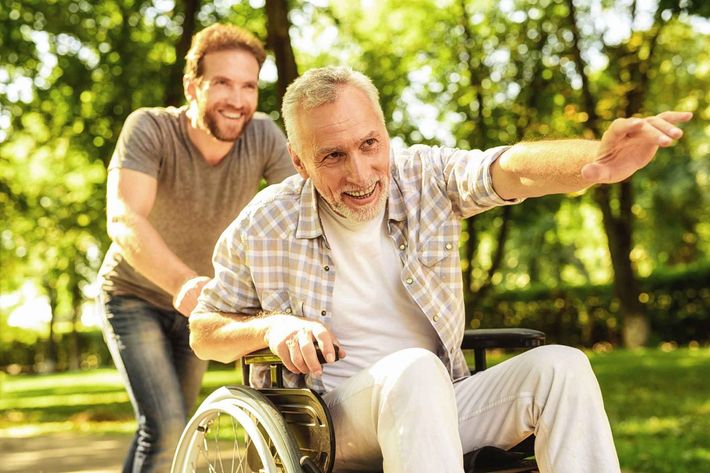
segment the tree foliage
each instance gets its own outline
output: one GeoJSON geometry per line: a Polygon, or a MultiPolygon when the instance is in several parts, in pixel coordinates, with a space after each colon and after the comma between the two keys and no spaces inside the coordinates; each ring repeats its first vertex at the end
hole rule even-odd
{"type": "MultiPolygon", "coordinates": [[[[182,103],[182,85],[179,79],[182,61],[177,58],[186,51],[183,24],[198,24],[198,29],[219,20],[243,24],[263,38],[266,34],[264,13],[241,2],[230,7],[187,0],[177,5],[171,2],[144,0],[121,0],[106,2],[90,2],[83,0],[23,1],[11,1],[0,10],[0,124],[0,198],[3,222],[2,239],[2,293],[6,294],[29,282],[42,289],[50,303],[54,317],[77,322],[83,297],[82,289],[94,281],[101,256],[108,244],[105,228],[105,170],[124,119],[134,108],[182,103]]],[[[263,98],[268,112],[276,102],[273,84],[268,84],[263,98]]],[[[55,359],[53,321],[50,325],[48,359],[55,359]]]]}
{"type": "MultiPolygon", "coordinates": [[[[551,288],[616,282],[618,300],[627,286],[619,272],[627,271],[632,280],[669,268],[679,268],[707,259],[710,248],[710,142],[707,121],[710,116],[710,40],[707,2],[662,0],[656,4],[646,2],[546,0],[430,0],[353,2],[202,0],[8,0],[0,11],[0,216],[3,222],[0,244],[2,294],[8,294],[29,281],[44,291],[59,319],[76,321],[84,287],[92,282],[107,241],[104,225],[104,173],[125,116],[136,107],[181,103],[181,60],[193,31],[220,20],[248,27],[275,52],[265,68],[271,81],[277,68],[281,83],[264,82],[259,107],[276,117],[285,82],[312,66],[345,63],[370,75],[377,86],[394,146],[423,143],[481,149],[526,140],[575,136],[595,137],[615,117],[631,113],[653,114],[667,109],[691,110],[696,116],[678,146],[661,152],[655,162],[627,183],[604,192],[533,199],[515,207],[490,211],[467,221],[460,245],[470,313],[493,304],[503,291],[537,287],[551,288]]],[[[629,291],[629,304],[640,297],[639,289],[629,291]]]]}
{"type": "Polygon", "coordinates": [[[379,86],[392,133],[406,142],[442,142],[462,147],[490,147],[519,141],[574,136],[597,138],[614,118],[636,114],[654,114],[670,108],[696,112],[695,121],[686,127],[686,136],[678,147],[661,151],[657,160],[630,181],[574,196],[551,196],[526,202],[513,209],[499,209],[468,220],[463,238],[464,276],[471,300],[483,302],[490,288],[513,289],[536,283],[552,287],[613,281],[621,318],[619,326],[637,317],[641,322],[628,330],[642,332],[645,321],[636,279],[664,266],[684,265],[707,256],[707,245],[701,249],[707,230],[707,144],[708,92],[708,28],[700,2],[662,2],[659,6],[634,2],[506,1],[422,0],[413,2],[378,2],[365,12],[351,2],[336,2],[328,12],[345,38],[329,57],[319,56],[314,62],[321,64],[355,49],[360,59],[354,63],[367,71],[379,86]]]}

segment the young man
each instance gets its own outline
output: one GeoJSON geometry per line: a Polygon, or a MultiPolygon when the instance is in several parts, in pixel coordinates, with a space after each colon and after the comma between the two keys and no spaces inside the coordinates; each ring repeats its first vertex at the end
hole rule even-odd
{"type": "MultiPolygon", "coordinates": [[[[510,448],[531,434],[536,434],[536,456],[542,472],[618,473],[619,466],[598,383],[582,351],[553,345],[534,349],[471,377],[459,346],[464,333],[464,309],[458,243],[461,219],[495,206],[515,203],[526,197],[579,190],[595,183],[620,182],[648,163],[659,146],[668,146],[683,133],[673,124],[690,119],[690,114],[669,112],[651,118],[615,120],[600,142],[576,140],[524,143],[480,152],[421,146],[392,152],[376,90],[367,77],[342,67],[312,70],[291,84],[284,98],[283,113],[289,139],[289,151],[299,174],[259,194],[220,238],[214,254],[215,278],[207,284],[190,319],[191,344],[200,358],[229,361],[266,346],[279,355],[290,372],[305,375],[305,384],[322,393],[333,417],[336,436],[336,471],[382,468],[389,473],[463,472],[462,454],[487,445],[510,448]],[[339,346],[341,360],[321,366],[315,354],[316,343],[330,362],[339,346]]],[[[256,373],[251,381],[259,385],[266,373],[256,373]]]]}
{"type": "Polygon", "coordinates": [[[101,271],[105,315],[104,334],[116,366],[121,371],[136,413],[138,429],[124,464],[124,472],[167,472],[179,436],[198,393],[206,363],[196,358],[189,346],[187,319],[201,290],[213,274],[210,259],[217,237],[257,192],[262,178],[273,184],[294,173],[283,134],[267,116],[256,113],[259,71],[266,55],[261,44],[251,34],[235,26],[213,25],[197,34],[188,53],[183,85],[188,105],[180,108],[150,108],[137,110],[127,118],[109,167],[107,199],[108,231],[113,242],[105,258],[101,271]]]}

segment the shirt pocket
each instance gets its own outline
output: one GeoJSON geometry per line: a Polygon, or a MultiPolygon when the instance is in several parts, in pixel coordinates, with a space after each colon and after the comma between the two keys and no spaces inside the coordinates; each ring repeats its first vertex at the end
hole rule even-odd
{"type": "Polygon", "coordinates": [[[277,312],[289,314],[293,313],[293,310],[288,291],[284,290],[274,290],[264,289],[261,295],[260,299],[262,310],[265,312],[277,312]]]}
{"type": "Polygon", "coordinates": [[[448,257],[451,257],[453,252],[457,250],[457,247],[455,243],[448,240],[442,236],[434,236],[419,246],[418,257],[421,264],[429,268],[434,268],[448,257]]]}
{"type": "Polygon", "coordinates": [[[300,303],[300,309],[304,317],[310,320],[318,321],[327,325],[327,322],[330,318],[326,304],[314,298],[307,298],[300,303]]]}

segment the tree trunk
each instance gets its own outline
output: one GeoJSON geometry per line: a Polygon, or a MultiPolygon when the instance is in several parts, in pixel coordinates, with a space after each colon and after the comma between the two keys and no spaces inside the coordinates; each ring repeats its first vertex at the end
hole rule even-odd
{"type": "MultiPolygon", "coordinates": [[[[633,187],[631,178],[617,185],[619,204],[619,213],[614,218],[609,207],[602,211],[610,215],[605,220],[613,219],[616,228],[614,234],[607,232],[615,277],[614,292],[619,301],[623,316],[622,325],[622,335],[625,346],[631,348],[646,345],[651,332],[650,325],[644,306],[639,300],[640,288],[634,273],[630,254],[633,248],[633,211],[633,187]]],[[[626,50],[630,60],[625,62],[629,73],[632,78],[634,86],[626,95],[626,102],[623,112],[625,117],[629,117],[641,113],[647,92],[649,77],[649,61],[639,59],[637,51],[626,50]]],[[[659,26],[651,30],[648,58],[652,58],[662,28],[659,26]]],[[[654,24],[661,22],[660,7],[656,12],[654,24]]],[[[605,206],[610,200],[607,196],[604,200],[605,206]]]]}
{"type": "Polygon", "coordinates": [[[477,246],[477,235],[474,226],[476,220],[472,217],[465,220],[468,236],[464,250],[464,257],[468,262],[468,266],[463,272],[462,277],[463,281],[464,299],[469,300],[472,295],[472,280],[473,262],[475,258],[477,246]]]}
{"type": "Polygon", "coordinates": [[[169,72],[165,89],[164,104],[171,106],[178,106],[182,104],[184,99],[182,80],[185,64],[185,57],[190,47],[192,38],[195,32],[196,24],[196,16],[200,9],[201,0],[184,0],[176,3],[176,9],[182,4],[181,10],[183,14],[182,34],[175,47],[175,53],[176,59],[169,72]]]}
{"type": "Polygon", "coordinates": [[[67,350],[68,356],[68,368],[71,370],[80,370],[80,365],[81,355],[79,346],[78,327],[78,322],[80,318],[82,303],[82,294],[78,284],[78,278],[73,278],[72,296],[73,298],[72,329],[69,338],[67,350]]]}
{"type": "MultiPolygon", "coordinates": [[[[468,140],[472,148],[484,149],[487,141],[487,130],[485,120],[482,113],[484,108],[481,81],[480,63],[478,66],[474,63],[474,36],[470,29],[465,0],[461,0],[460,6],[461,10],[460,23],[463,30],[464,41],[462,47],[462,51],[469,58],[466,67],[469,77],[469,85],[476,90],[476,98],[478,105],[477,115],[467,117],[476,124],[468,140]]],[[[465,247],[463,257],[468,263],[468,268],[463,272],[464,292],[465,300],[474,297],[472,289],[474,262],[478,240],[475,228],[476,217],[474,216],[466,219],[469,238],[465,247]]]]}
{"type": "Polygon", "coordinates": [[[627,181],[616,186],[619,190],[620,210],[618,216],[614,216],[610,205],[612,188],[608,186],[602,186],[595,188],[593,195],[603,214],[603,221],[608,240],[608,244],[614,273],[614,281],[613,288],[615,297],[619,300],[622,317],[622,337],[625,346],[629,348],[639,347],[646,343],[650,334],[650,328],[645,314],[643,305],[639,302],[640,289],[633,270],[630,254],[632,248],[631,213],[630,209],[623,209],[632,205],[631,182],[627,181]]]}
{"type": "Polygon", "coordinates": [[[79,370],[81,366],[81,356],[79,344],[78,329],[77,331],[79,316],[81,309],[81,304],[78,304],[73,307],[72,322],[72,330],[69,336],[67,351],[68,355],[68,370],[79,370]]]}
{"type": "MultiPolygon", "coordinates": [[[[532,285],[536,284],[540,282],[540,266],[539,259],[542,255],[538,252],[530,252],[528,267],[529,284],[532,285]]],[[[533,248],[542,248],[545,243],[545,232],[542,232],[539,236],[536,241],[532,242],[533,248]]]]}
{"type": "Polygon", "coordinates": [[[57,312],[58,301],[56,289],[49,283],[45,283],[44,287],[48,297],[51,311],[51,316],[49,324],[49,333],[47,343],[46,357],[44,361],[44,365],[42,371],[50,373],[55,372],[56,370],[58,358],[58,350],[54,332],[55,324],[55,320],[57,312]]]}
{"type": "Polygon", "coordinates": [[[484,282],[474,295],[478,300],[482,300],[493,285],[491,280],[500,267],[505,253],[505,243],[506,243],[512,218],[511,219],[512,207],[510,206],[504,206],[502,209],[502,221],[498,235],[496,249],[489,268],[487,276],[484,282]]]}
{"type": "Polygon", "coordinates": [[[278,105],[280,109],[281,100],[289,84],[298,77],[298,71],[296,62],[290,39],[289,29],[291,25],[288,16],[289,7],[286,0],[266,0],[265,5],[267,20],[267,46],[274,52],[278,76],[278,105]]]}
{"type": "MultiPolygon", "coordinates": [[[[615,296],[619,300],[623,342],[626,347],[631,348],[642,346],[647,343],[650,333],[650,325],[643,306],[639,301],[640,292],[630,256],[633,245],[632,227],[633,217],[631,210],[633,202],[631,179],[611,186],[597,186],[592,193],[602,213],[604,227],[607,237],[612,266],[614,272],[613,287],[615,296]],[[618,190],[619,204],[619,214],[614,216],[611,203],[612,199],[611,195],[614,190],[618,190]]],[[[566,0],[570,13],[570,27],[574,38],[572,51],[575,63],[582,80],[583,105],[588,117],[587,127],[598,139],[601,135],[600,120],[595,107],[596,102],[593,98],[581,53],[580,36],[577,26],[577,15],[573,0],[566,0]]],[[[648,68],[640,69],[634,89],[626,97],[627,105],[624,115],[629,116],[640,111],[645,96],[648,77],[648,68]]],[[[651,45],[653,49],[660,29],[655,32],[651,45]]]]}

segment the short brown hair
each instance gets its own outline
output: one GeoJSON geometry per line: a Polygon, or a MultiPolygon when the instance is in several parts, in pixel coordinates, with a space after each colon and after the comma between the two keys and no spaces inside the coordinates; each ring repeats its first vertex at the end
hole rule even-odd
{"type": "Polygon", "coordinates": [[[203,57],[209,53],[233,49],[249,51],[255,58],[261,68],[266,56],[262,43],[251,33],[234,25],[227,25],[217,23],[206,28],[194,35],[191,46],[186,56],[185,75],[192,79],[201,77],[203,73],[203,57]]]}

